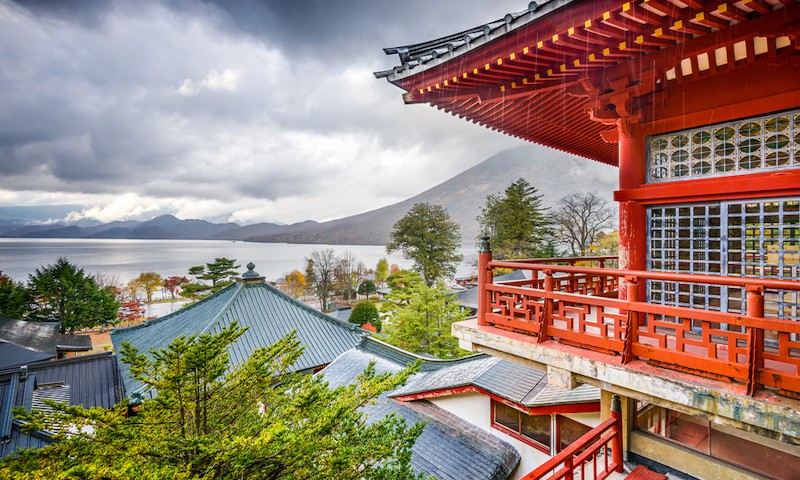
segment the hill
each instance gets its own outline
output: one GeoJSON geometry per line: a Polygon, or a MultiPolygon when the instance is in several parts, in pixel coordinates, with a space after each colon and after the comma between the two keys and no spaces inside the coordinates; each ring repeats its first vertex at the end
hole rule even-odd
{"type": "MultiPolygon", "coordinates": [[[[0,224],[0,237],[35,238],[170,239],[195,239],[240,240],[274,243],[309,243],[341,245],[383,245],[389,242],[389,235],[393,226],[415,203],[424,202],[442,205],[462,228],[462,242],[471,244],[478,234],[477,218],[488,194],[499,194],[512,182],[522,176],[538,189],[545,206],[554,207],[562,196],[581,191],[596,191],[611,202],[612,192],[616,187],[616,169],[580,158],[531,145],[505,151],[426,191],[399,203],[345,218],[322,223],[308,221],[287,225],[260,223],[244,226],[233,223],[215,223],[193,219],[181,220],[169,214],[159,216],[147,221],[117,221],[100,225],[80,224],[57,224],[41,225],[19,224],[0,224]]],[[[14,207],[7,207],[8,214],[22,212],[14,207]]]]}
{"type": "Polygon", "coordinates": [[[354,245],[361,244],[383,245],[389,242],[389,234],[393,226],[415,203],[424,202],[442,205],[462,228],[462,242],[469,243],[479,235],[477,218],[485,202],[487,195],[500,193],[511,183],[522,176],[536,187],[543,196],[543,206],[554,207],[560,198],[575,192],[596,191],[611,202],[613,191],[616,187],[616,168],[599,164],[567,154],[544,149],[536,146],[525,146],[501,152],[494,156],[437,186],[399,203],[356,215],[327,222],[287,226],[280,231],[251,238],[247,241],[274,243],[309,243],[354,245]]]}

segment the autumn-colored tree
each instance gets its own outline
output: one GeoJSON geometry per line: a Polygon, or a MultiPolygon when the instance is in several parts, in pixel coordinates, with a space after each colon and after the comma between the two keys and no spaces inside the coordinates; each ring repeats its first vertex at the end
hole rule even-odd
{"type": "Polygon", "coordinates": [[[289,294],[294,297],[298,297],[304,293],[306,289],[306,280],[304,275],[300,271],[295,269],[295,270],[291,272],[286,275],[286,279],[285,286],[289,294]]]}
{"type": "Polygon", "coordinates": [[[125,323],[137,320],[141,318],[144,314],[144,309],[141,308],[141,304],[138,302],[129,302],[120,306],[118,317],[120,323],[125,323]]]}
{"type": "Polygon", "coordinates": [[[401,270],[397,264],[391,264],[389,272],[389,274],[393,274],[396,273],[401,270]]]}
{"type": "Polygon", "coordinates": [[[189,280],[187,277],[172,276],[167,278],[163,280],[163,286],[170,294],[172,299],[176,299],[176,295],[179,291],[180,287],[191,282],[189,280]]]}
{"type": "Polygon", "coordinates": [[[385,280],[389,273],[389,266],[388,262],[386,258],[381,258],[378,262],[375,271],[375,280],[383,287],[385,280]]]}
{"type": "Polygon", "coordinates": [[[135,302],[139,300],[139,294],[144,291],[143,286],[138,278],[135,278],[128,281],[123,289],[123,294],[126,299],[130,301],[135,302]]]}
{"type": "Polygon", "coordinates": [[[140,283],[147,297],[147,301],[152,301],[152,295],[162,287],[164,282],[160,274],[153,271],[148,272],[142,272],[137,279],[140,283]]]}

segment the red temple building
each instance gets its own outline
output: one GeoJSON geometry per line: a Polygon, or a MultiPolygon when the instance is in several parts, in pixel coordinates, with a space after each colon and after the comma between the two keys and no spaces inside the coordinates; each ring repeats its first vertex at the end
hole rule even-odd
{"type": "Polygon", "coordinates": [[[403,89],[405,104],[427,104],[488,128],[619,168],[619,269],[603,268],[605,259],[595,259],[592,268],[550,260],[493,261],[488,241],[480,248],[478,317],[454,325],[453,332],[463,348],[490,354],[547,371],[550,383],[572,388],[584,383],[602,388],[602,409],[608,421],[568,448],[556,447],[552,461],[524,477],[534,479],[554,470],[557,478],[569,478],[581,468],[581,478],[601,478],[627,461],[698,478],[800,478],[800,145],[800,4],[792,0],[741,0],[731,3],[701,0],[554,0],[531,2],[527,10],[506,15],[504,19],[432,41],[384,50],[401,58],[396,68],[375,74],[403,89]],[[532,271],[532,279],[495,285],[492,270],[502,268],[532,271]]]}

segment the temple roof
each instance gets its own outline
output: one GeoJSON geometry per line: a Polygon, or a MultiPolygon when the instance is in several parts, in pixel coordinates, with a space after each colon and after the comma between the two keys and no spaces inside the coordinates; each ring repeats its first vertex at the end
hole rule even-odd
{"type": "MultiPolygon", "coordinates": [[[[256,281],[246,278],[171,314],[146,322],[142,325],[116,330],[110,336],[116,352],[120,350],[122,341],[128,341],[143,354],[150,349],[164,349],[176,338],[182,335],[216,334],[236,320],[240,327],[250,327],[238,341],[232,345],[228,351],[232,365],[237,365],[247,360],[255,349],[273,344],[294,330],[306,350],[294,366],[295,372],[311,369],[328,364],[342,353],[354,347],[366,332],[355,325],[333,318],[306,305],[266,283],[256,274],[256,281]]],[[[123,374],[127,391],[130,395],[149,394],[138,382],[128,376],[129,367],[122,363],[120,367],[123,374]]]]}
{"type": "Polygon", "coordinates": [[[109,408],[120,402],[126,396],[115,356],[111,351],[97,354],[71,358],[31,363],[24,367],[0,370],[0,453],[0,459],[12,454],[19,448],[40,448],[53,442],[52,432],[39,431],[29,435],[20,430],[20,422],[13,420],[11,411],[14,407],[21,406],[29,410],[33,408],[49,409],[41,400],[47,398],[57,401],[62,401],[70,405],[81,405],[86,409],[94,407],[109,408]]]}
{"type": "Polygon", "coordinates": [[[401,64],[388,70],[374,72],[375,78],[384,78],[392,74],[405,75],[415,74],[427,67],[435,66],[437,62],[430,63],[434,60],[446,61],[464,54],[502,35],[519,28],[574,0],[541,0],[530,2],[526,10],[508,13],[503,18],[433,40],[397,47],[388,47],[383,49],[387,55],[398,55],[401,64]]]}
{"type": "MultiPolygon", "coordinates": [[[[409,425],[419,421],[428,423],[412,449],[412,468],[443,479],[454,479],[475,478],[497,480],[506,480],[510,477],[520,460],[520,455],[511,445],[437,406],[425,400],[400,402],[391,399],[385,392],[373,404],[363,407],[369,421],[374,421],[390,414],[403,418],[409,425]]],[[[376,373],[396,372],[406,367],[408,362],[419,357],[387,345],[372,338],[365,338],[360,346],[343,354],[321,372],[331,387],[353,384],[371,361],[375,362],[376,373]]],[[[441,361],[431,360],[423,361],[423,370],[437,369],[468,365],[480,368],[480,363],[488,358],[484,355],[476,355],[455,361],[441,361]]]]}
{"type": "MultiPolygon", "coordinates": [[[[20,347],[47,355],[54,358],[59,351],[87,351],[92,349],[91,337],[87,335],[70,335],[60,334],[60,322],[38,322],[18,320],[0,316],[0,340],[20,347]]],[[[5,365],[0,364],[0,369],[5,365]]]]}
{"type": "MultiPolygon", "coordinates": [[[[374,74],[407,91],[402,97],[406,103],[427,103],[446,112],[509,135],[611,165],[618,166],[618,138],[630,136],[635,124],[648,125],[659,131],[678,130],[697,120],[687,120],[688,115],[706,111],[716,120],[730,120],[743,113],[721,110],[731,101],[724,96],[707,94],[720,85],[710,78],[725,75],[728,86],[747,83],[748,74],[763,77],[768,69],[792,75],[799,55],[797,34],[800,5],[790,0],[743,0],[732,4],[689,0],[553,0],[531,3],[528,10],[508,14],[502,19],[431,41],[384,49],[387,54],[399,54],[400,65],[374,74]],[[696,101],[686,101],[686,86],[695,84],[696,101]]],[[[797,87],[794,81],[784,78],[757,95],[782,95],[797,87]]]]}

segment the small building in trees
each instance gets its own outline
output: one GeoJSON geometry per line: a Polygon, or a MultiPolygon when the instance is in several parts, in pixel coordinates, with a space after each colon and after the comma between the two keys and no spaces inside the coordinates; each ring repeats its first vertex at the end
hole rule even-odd
{"type": "MultiPolygon", "coordinates": [[[[800,3],[793,0],[741,0],[734,2],[694,0],[544,0],[485,25],[426,42],[384,50],[399,56],[400,65],[375,74],[403,89],[406,104],[426,104],[500,132],[619,168],[619,269],[602,268],[607,258],[572,261],[568,266],[530,261],[494,262],[488,241],[480,248],[478,318],[453,325],[462,348],[495,354],[547,370],[550,380],[570,388],[584,383],[601,387],[604,416],[611,406],[615,425],[609,434],[614,456],[607,469],[622,471],[623,459],[700,478],[800,478],[800,167],[800,3]],[[534,278],[516,286],[493,283],[493,269],[530,270],[534,278]]],[[[554,466],[582,467],[576,450],[556,459],[554,466]]],[[[529,479],[541,478],[547,472],[536,469],[529,479]]],[[[584,471],[602,479],[608,471],[584,471]]]]}
{"type": "Polygon", "coordinates": [[[600,389],[587,385],[571,391],[548,384],[547,374],[531,368],[484,354],[478,354],[451,360],[432,359],[418,356],[383,342],[374,337],[365,337],[356,348],[346,352],[319,373],[333,387],[355,383],[357,376],[374,360],[377,373],[396,372],[419,360],[421,364],[419,372],[410,378],[405,386],[381,395],[374,404],[363,407],[369,422],[390,414],[404,418],[408,424],[423,420],[427,425],[412,449],[412,465],[415,470],[447,480],[476,479],[508,480],[519,479],[600,423],[600,389]]]}
{"type": "MultiPolygon", "coordinates": [[[[368,333],[354,325],[315,310],[269,284],[254,270],[255,266],[250,262],[247,271],[232,284],[209,296],[168,315],[128,328],[115,330],[110,336],[115,350],[120,351],[122,341],[128,341],[142,353],[146,353],[150,349],[166,348],[174,339],[182,335],[216,334],[236,320],[241,327],[249,327],[246,333],[229,350],[231,365],[237,365],[247,359],[255,349],[270,346],[294,330],[306,350],[294,366],[295,371],[314,373],[357,344],[361,335],[368,333]]],[[[133,399],[151,397],[156,393],[148,390],[128,375],[128,365],[119,364],[128,394],[133,399]]]]}
{"type": "Polygon", "coordinates": [[[110,408],[123,400],[126,396],[124,386],[115,355],[109,352],[49,361],[35,361],[22,366],[0,368],[0,458],[5,458],[23,448],[40,448],[53,443],[55,431],[38,431],[30,434],[20,431],[21,423],[13,419],[12,410],[16,407],[23,407],[29,411],[33,408],[47,411],[52,409],[42,401],[47,399],[72,405],[80,405],[88,409],[93,407],[110,408]]]}
{"type": "Polygon", "coordinates": [[[0,316],[0,368],[4,368],[44,359],[62,358],[74,353],[90,351],[92,347],[91,337],[87,335],[69,335],[60,333],[61,324],[57,322],[39,322],[18,320],[0,316]]]}

